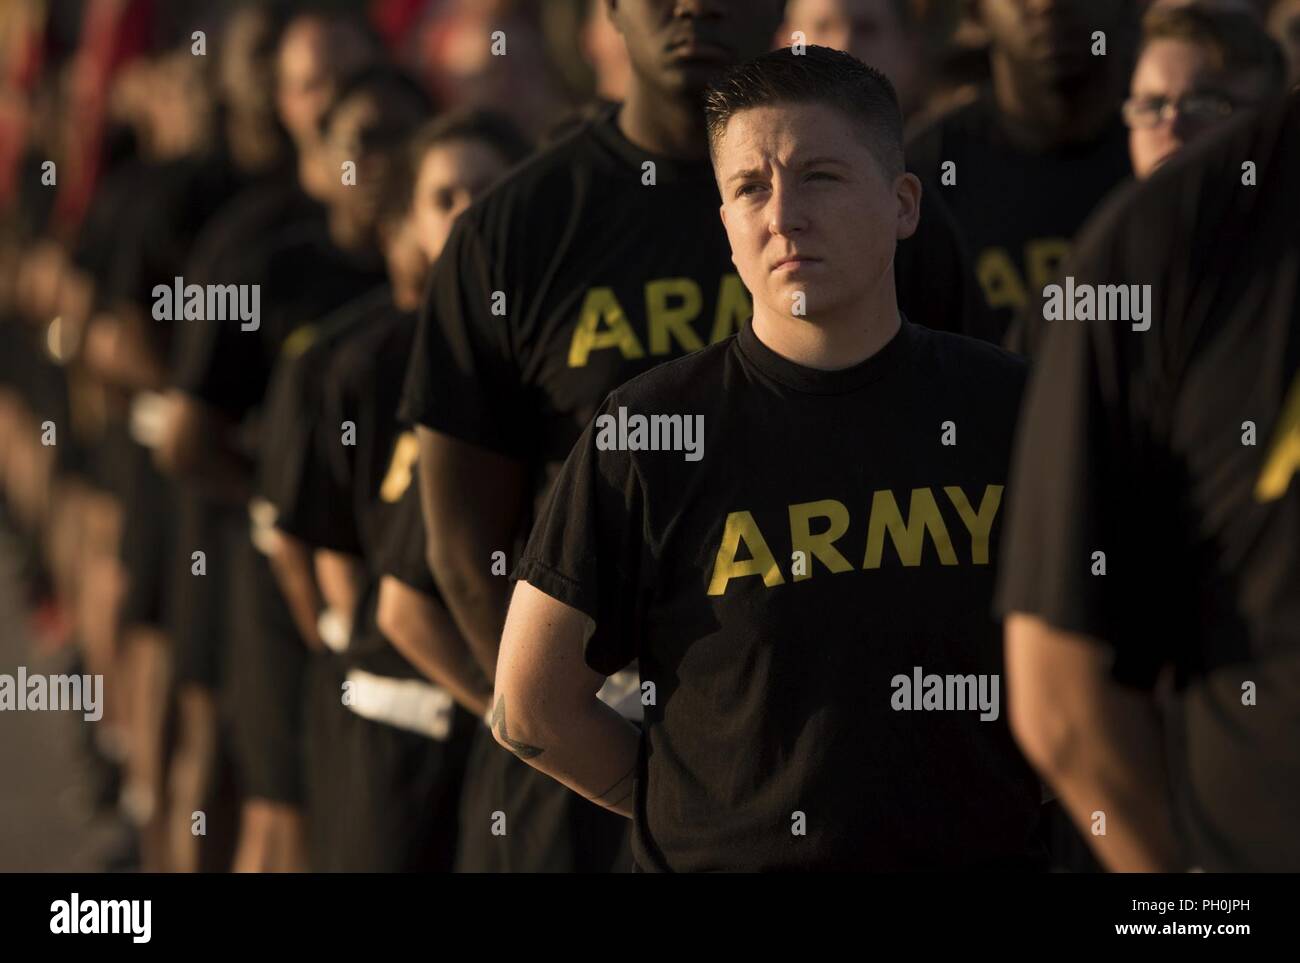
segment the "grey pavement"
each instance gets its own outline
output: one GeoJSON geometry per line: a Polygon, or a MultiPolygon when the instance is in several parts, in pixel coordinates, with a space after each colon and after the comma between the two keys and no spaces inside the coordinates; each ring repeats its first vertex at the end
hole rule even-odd
{"type": "MultiPolygon", "coordinates": [[[[79,712],[39,711],[0,711],[0,872],[35,871],[91,872],[104,868],[103,855],[120,837],[120,829],[110,818],[96,817],[92,809],[93,785],[84,745],[86,723],[79,712]]],[[[62,652],[38,658],[33,652],[23,605],[19,553],[9,533],[0,527],[0,674],[15,675],[19,665],[26,665],[29,672],[56,673],[73,671],[72,652],[62,652]]]]}

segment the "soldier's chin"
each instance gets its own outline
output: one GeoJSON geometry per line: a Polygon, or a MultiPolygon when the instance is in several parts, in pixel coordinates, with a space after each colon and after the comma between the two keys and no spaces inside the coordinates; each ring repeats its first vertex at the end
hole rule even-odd
{"type": "Polygon", "coordinates": [[[1040,81],[1055,87],[1070,87],[1078,85],[1090,79],[1090,71],[1094,66],[1086,55],[1082,55],[1075,51],[1053,51],[1039,54],[1031,60],[1032,68],[1040,81]]]}
{"type": "Polygon", "coordinates": [[[1174,149],[1165,153],[1156,159],[1151,168],[1151,173],[1154,173],[1162,167],[1169,161],[1178,155],[1180,149],[1174,149]]]}
{"type": "Polygon", "coordinates": [[[711,83],[719,77],[731,64],[727,62],[696,59],[684,59],[671,61],[660,74],[660,83],[665,91],[676,96],[687,96],[693,98],[702,98],[711,83]]]}

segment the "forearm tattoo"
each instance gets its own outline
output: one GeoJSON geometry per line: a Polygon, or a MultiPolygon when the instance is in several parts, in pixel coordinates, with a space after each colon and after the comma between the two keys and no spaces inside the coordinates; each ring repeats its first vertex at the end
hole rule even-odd
{"type": "Polygon", "coordinates": [[[498,733],[500,740],[520,759],[530,759],[542,754],[543,749],[509,737],[507,729],[505,703],[504,697],[498,697],[493,708],[489,726],[498,733]]]}

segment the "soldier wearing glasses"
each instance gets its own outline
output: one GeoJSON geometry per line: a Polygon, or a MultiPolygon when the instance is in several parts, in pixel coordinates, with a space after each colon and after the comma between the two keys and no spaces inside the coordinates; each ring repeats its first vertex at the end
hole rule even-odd
{"type": "Polygon", "coordinates": [[[1135,175],[1142,180],[1188,143],[1225,120],[1239,109],[1256,105],[1282,89],[1285,76],[1284,54],[1255,17],[1245,13],[1186,6],[1151,10],[1144,22],[1140,52],[1123,112],[1129,130],[1130,153],[1135,175]]]}

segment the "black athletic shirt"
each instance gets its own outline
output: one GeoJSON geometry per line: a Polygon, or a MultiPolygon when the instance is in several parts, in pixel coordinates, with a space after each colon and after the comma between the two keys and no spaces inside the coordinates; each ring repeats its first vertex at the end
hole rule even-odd
{"type": "Polygon", "coordinates": [[[990,92],[986,91],[974,101],[941,116],[909,140],[907,158],[946,203],[974,260],[974,270],[986,303],[989,330],[972,332],[994,342],[1002,342],[1016,313],[1027,309],[1036,293],[1053,280],[1077,230],[1109,190],[1131,174],[1126,130],[1117,114],[1101,135],[1088,143],[1034,153],[1013,142],[1005,132],[990,92]],[[942,185],[943,163],[955,162],[956,184],[942,185]]]}
{"type": "Polygon", "coordinates": [[[345,658],[346,664],[389,676],[420,678],[418,671],[389,643],[374,621],[384,542],[399,513],[400,498],[409,489],[417,451],[414,433],[402,430],[396,414],[402,373],[409,358],[415,323],[414,314],[396,309],[386,290],[383,305],[376,305],[363,325],[346,334],[321,361],[320,396],[316,411],[304,412],[304,419],[315,424],[308,471],[295,499],[287,504],[291,517],[286,528],[312,545],[354,552],[365,562],[366,583],[358,609],[352,616],[353,632],[345,658]],[[350,425],[354,444],[342,444],[343,425],[350,425]]]}
{"type": "Polygon", "coordinates": [[[244,330],[240,320],[205,320],[177,322],[182,332],[175,367],[175,381],[182,390],[214,406],[237,421],[261,406],[275,364],[288,337],[384,281],[380,263],[362,263],[344,254],[330,242],[324,223],[315,217],[292,223],[213,270],[207,284],[260,284],[260,318],[257,330],[244,330]]]}
{"type": "MultiPolygon", "coordinates": [[[[662,361],[729,337],[751,313],[751,300],[734,268],[719,212],[718,188],[708,161],[686,162],[651,155],[629,142],[618,129],[616,108],[609,107],[534,157],[484,195],[461,216],[434,271],[404,391],[402,413],[407,420],[524,462],[534,469],[533,489],[540,497],[607,392],[662,361]],[[654,163],[655,186],[642,184],[646,162],[654,163]]],[[[936,327],[964,327],[961,249],[947,221],[938,214],[925,223],[925,234],[899,245],[898,274],[903,309],[936,327]]]]}
{"type": "Polygon", "coordinates": [[[398,482],[404,485],[394,511],[385,526],[378,559],[381,575],[390,575],[416,591],[436,599],[441,597],[426,560],[426,531],[415,477],[418,472],[418,464],[413,460],[409,467],[410,474],[398,482]]]}
{"type": "Polygon", "coordinates": [[[328,314],[296,329],[283,344],[268,391],[261,433],[258,490],[276,509],[276,528],[318,547],[359,556],[363,553],[349,486],[329,467],[334,447],[349,452],[374,444],[373,432],[354,429],[347,436],[354,444],[346,446],[343,419],[325,418],[326,373],[333,359],[375,325],[387,325],[394,311],[388,285],[381,285],[328,314]]]}
{"type": "Polygon", "coordinates": [[[249,185],[250,181],[236,169],[228,157],[218,152],[147,166],[138,184],[135,201],[113,224],[113,252],[108,294],[149,308],[153,301],[153,287],[160,283],[171,284],[175,276],[183,276],[189,255],[207,226],[227,202],[249,185]]]}
{"type": "Polygon", "coordinates": [[[378,556],[385,519],[392,514],[410,482],[417,451],[414,433],[404,430],[396,415],[404,374],[415,335],[416,314],[396,308],[390,297],[383,311],[339,347],[328,360],[323,378],[321,431],[317,437],[317,449],[335,485],[349,493],[351,503],[340,511],[354,520],[364,557],[371,562],[378,556]],[[339,445],[339,426],[346,422],[356,427],[356,445],[339,445]]]}
{"type": "Polygon", "coordinates": [[[1126,682],[1149,683],[1162,664],[1176,667],[1181,719],[1172,719],[1175,795],[1191,861],[1210,871],[1300,870],[1300,482],[1300,175],[1300,94],[1171,162],[1139,189],[1111,204],[1082,239],[1069,270],[1079,284],[1151,284],[1152,328],[1135,332],[1128,322],[1048,321],[1021,428],[998,608],[1037,615],[1058,628],[1100,639],[1115,653],[1114,673],[1126,682]],[[1255,185],[1243,185],[1247,161],[1254,166],[1255,185]],[[1096,574],[1095,552],[1104,552],[1105,574],[1096,574]]]}
{"type": "Polygon", "coordinates": [[[312,221],[323,227],[326,209],[302,191],[295,176],[289,173],[273,173],[260,178],[229,199],[206,224],[195,242],[186,274],[187,281],[210,284],[214,271],[219,282],[220,274],[229,258],[238,256],[263,243],[265,239],[292,225],[312,221]]]}
{"type": "Polygon", "coordinates": [[[148,188],[149,179],[155,172],[156,166],[139,160],[131,160],[123,163],[102,180],[96,189],[79,229],[76,242],[69,255],[76,267],[90,274],[95,282],[96,307],[108,303],[110,292],[116,287],[113,272],[118,246],[118,234],[122,224],[130,221],[142,195],[148,188]]]}
{"type": "Polygon", "coordinates": [[[705,441],[702,458],[689,462],[682,451],[601,450],[594,422],[574,448],[514,574],[595,620],[585,661],[607,675],[638,658],[642,679],[656,685],[656,704],[647,707],[635,803],[634,852],[641,868],[665,870],[905,869],[1037,866],[1040,786],[1012,742],[999,696],[997,718],[981,721],[979,711],[894,710],[895,675],[1001,675],[1001,632],[989,615],[994,579],[992,555],[1025,365],[995,346],[908,324],[875,356],[849,369],[827,372],[797,366],[766,347],[747,324],[737,337],[637,378],[610,394],[601,413],[702,415],[705,441]],[[793,832],[802,813],[807,835],[793,832]]]}
{"type": "Polygon", "coordinates": [[[214,154],[155,163],[134,160],[123,163],[104,180],[91,202],[71,255],[75,264],[93,277],[95,308],[115,309],[124,301],[141,309],[145,320],[140,331],[152,352],[165,365],[172,350],[175,323],[149,318],[154,284],[171,284],[175,276],[184,274],[184,265],[203,226],[243,182],[224,156],[214,154]]]}
{"type": "MultiPolygon", "coordinates": [[[[200,285],[232,283],[254,267],[245,260],[270,239],[294,224],[315,223],[323,230],[324,210],[301,191],[294,176],[271,174],[228,200],[208,221],[194,243],[183,272],[186,282],[200,285]]],[[[221,683],[222,658],[228,644],[232,615],[229,596],[237,552],[208,553],[208,578],[179,580],[175,605],[178,680],[198,682],[214,690],[221,683]]],[[[216,540],[229,530],[247,531],[248,523],[246,510],[182,485],[178,543],[183,548],[196,540],[216,540]]],[[[171,362],[195,357],[194,339],[203,344],[212,332],[196,322],[179,322],[171,362]]],[[[255,617],[256,613],[241,613],[240,617],[255,617]]]]}

